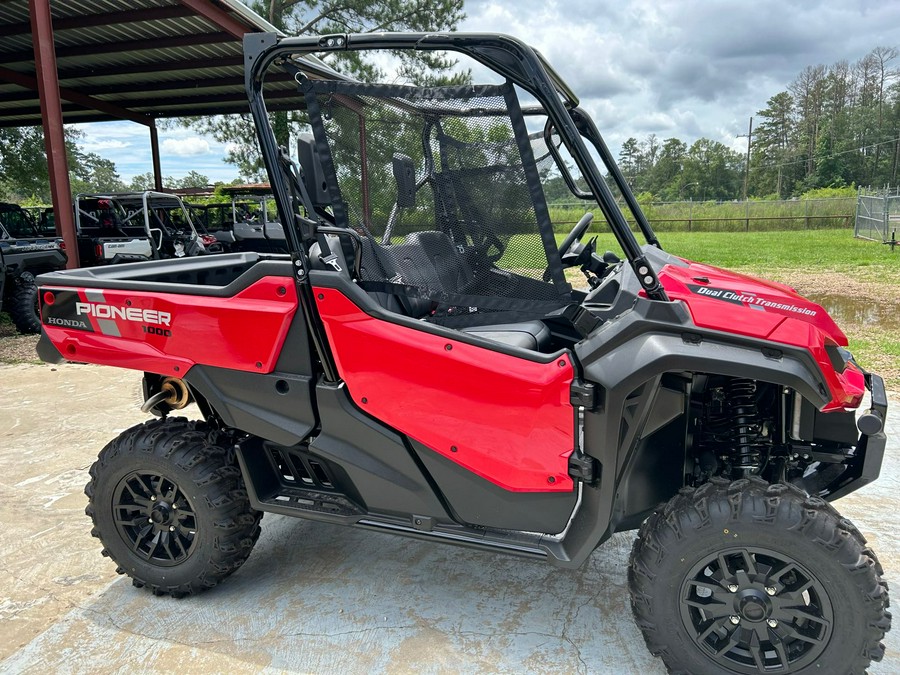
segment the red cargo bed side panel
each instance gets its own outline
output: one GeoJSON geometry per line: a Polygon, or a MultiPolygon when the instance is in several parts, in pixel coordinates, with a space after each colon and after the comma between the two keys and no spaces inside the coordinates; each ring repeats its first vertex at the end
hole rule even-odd
{"type": "Polygon", "coordinates": [[[574,447],[574,418],[569,396],[573,373],[570,354],[543,364],[377,319],[367,314],[339,291],[325,288],[315,288],[316,300],[340,374],[354,402],[363,410],[475,474],[507,490],[518,492],[570,492],[574,485],[568,473],[568,458],[574,447]]]}
{"type": "Polygon", "coordinates": [[[266,276],[232,297],[219,297],[124,290],[41,287],[43,330],[62,355],[70,360],[142,370],[161,374],[182,376],[196,363],[225,368],[264,373],[273,371],[298,304],[295,288],[290,279],[266,276]]]}

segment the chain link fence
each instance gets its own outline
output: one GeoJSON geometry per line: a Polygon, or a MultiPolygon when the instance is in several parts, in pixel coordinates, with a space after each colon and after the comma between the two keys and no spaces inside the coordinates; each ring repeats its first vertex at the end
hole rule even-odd
{"type": "MultiPolygon", "coordinates": [[[[654,202],[641,204],[642,210],[656,232],[738,232],[827,229],[851,228],[853,222],[856,198],[730,201],[724,202],[654,202]]],[[[562,202],[550,204],[551,217],[556,228],[560,231],[568,231],[586,210],[592,210],[589,202],[562,202]]],[[[622,208],[633,229],[637,229],[627,209],[622,208]]]]}
{"type": "Polygon", "coordinates": [[[900,223],[900,189],[870,190],[860,189],[858,194],[854,232],[855,237],[882,242],[887,242],[896,239],[895,233],[900,223]]]}

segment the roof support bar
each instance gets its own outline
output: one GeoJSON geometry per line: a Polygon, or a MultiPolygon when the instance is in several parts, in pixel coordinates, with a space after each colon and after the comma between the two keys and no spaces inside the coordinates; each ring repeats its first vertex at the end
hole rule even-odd
{"type": "Polygon", "coordinates": [[[53,208],[58,232],[64,239],[68,260],[67,267],[71,269],[79,266],[78,250],[72,206],[71,186],[69,180],[60,95],[58,83],[55,49],[49,0],[29,0],[29,4],[38,90],[41,103],[43,127],[53,208]]]}
{"type": "Polygon", "coordinates": [[[151,148],[154,182],[154,189],[159,192],[163,191],[161,168],[160,158],[159,143],[157,128],[154,121],[149,125],[151,148]]]}
{"type": "Polygon", "coordinates": [[[188,7],[198,14],[202,16],[239,40],[242,40],[245,33],[250,32],[245,24],[242,23],[207,0],[179,0],[180,4],[188,7]]]}
{"type": "MultiPolygon", "coordinates": [[[[135,122],[147,126],[153,123],[153,119],[147,116],[113,104],[58,85],[57,73],[55,67],[53,72],[55,89],[60,99],[106,113],[118,118],[135,122]]],[[[40,79],[0,66],[0,79],[17,85],[26,88],[40,91],[40,79]]],[[[35,54],[37,55],[39,46],[36,40],[35,45],[35,54]]],[[[50,50],[54,50],[51,42],[50,50]]]]}

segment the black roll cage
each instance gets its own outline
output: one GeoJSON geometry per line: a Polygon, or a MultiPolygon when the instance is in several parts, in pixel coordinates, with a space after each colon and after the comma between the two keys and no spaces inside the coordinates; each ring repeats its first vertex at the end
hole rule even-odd
{"type": "MultiPolygon", "coordinates": [[[[354,50],[386,50],[391,49],[455,51],[466,55],[505,77],[535,97],[541,108],[527,110],[532,113],[540,111],[548,116],[547,136],[551,125],[563,142],[588,186],[589,192],[572,190],[577,197],[596,201],[648,298],[663,301],[669,300],[655,271],[632,232],[610,189],[587,150],[584,137],[591,142],[623,197],[647,243],[660,247],[658,240],[600,134],[590,117],[578,107],[578,99],[569,87],[537,51],[519,40],[508,35],[481,33],[402,33],[336,34],[312,37],[280,38],[272,33],[255,33],[244,36],[245,82],[249,103],[282,222],[286,224],[297,220],[290,195],[295,192],[282,170],[276,170],[283,160],[269,124],[262,89],[267,69],[274,61],[292,59],[292,64],[313,78],[349,80],[320,62],[302,58],[315,53],[354,50]]],[[[285,227],[286,240],[301,270],[306,268],[304,249],[294,227],[285,227]]],[[[554,157],[570,189],[575,187],[554,147],[554,157]]]]}

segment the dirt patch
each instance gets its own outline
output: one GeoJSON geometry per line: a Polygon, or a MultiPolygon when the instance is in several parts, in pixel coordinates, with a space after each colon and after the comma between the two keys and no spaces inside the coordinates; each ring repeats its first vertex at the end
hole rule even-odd
{"type": "Polygon", "coordinates": [[[36,347],[39,336],[35,335],[19,335],[12,323],[0,322],[0,363],[10,364],[27,363],[41,363],[36,353],[36,347]]]}
{"type": "Polygon", "coordinates": [[[900,309],[900,293],[894,283],[836,272],[812,272],[774,269],[766,275],[770,280],[778,281],[794,288],[803,296],[843,296],[849,299],[869,301],[883,306],[887,305],[900,309]]]}

